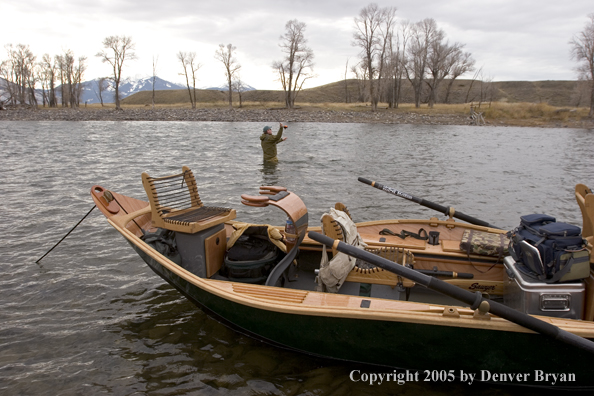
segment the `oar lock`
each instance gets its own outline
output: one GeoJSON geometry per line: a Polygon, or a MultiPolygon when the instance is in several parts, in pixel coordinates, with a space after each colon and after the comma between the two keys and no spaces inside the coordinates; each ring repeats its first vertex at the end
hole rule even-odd
{"type": "Polygon", "coordinates": [[[455,214],[455,209],[453,207],[449,207],[448,210],[447,216],[448,215],[452,220],[455,214]]]}
{"type": "MultiPolygon", "coordinates": [[[[474,310],[473,317],[471,318],[478,320],[490,320],[491,316],[488,312],[490,308],[488,301],[484,300],[480,303],[478,308],[474,310]]],[[[460,318],[460,313],[456,307],[453,307],[445,307],[442,314],[445,318],[446,317],[460,318]]]]}
{"type": "Polygon", "coordinates": [[[490,306],[489,302],[485,300],[484,300],[480,303],[479,308],[475,310],[473,315],[473,319],[485,320],[489,320],[491,319],[491,315],[489,314],[490,306]]]}

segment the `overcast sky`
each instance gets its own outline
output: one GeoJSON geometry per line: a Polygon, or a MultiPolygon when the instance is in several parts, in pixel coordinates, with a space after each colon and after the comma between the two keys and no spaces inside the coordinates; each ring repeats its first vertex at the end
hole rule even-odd
{"type": "MultiPolygon", "coordinates": [[[[0,61],[6,58],[5,44],[27,44],[39,59],[45,52],[53,56],[69,49],[77,56],[87,56],[86,80],[109,75],[111,69],[94,55],[103,49],[102,42],[105,37],[115,35],[128,35],[135,41],[137,60],[125,63],[123,72],[124,76],[141,77],[152,75],[152,57],[158,57],[157,75],[169,81],[181,82],[181,67],[175,55],[180,51],[197,53],[197,61],[203,65],[198,74],[200,87],[221,85],[225,80],[222,64],[213,57],[218,45],[231,43],[236,46],[242,81],[259,89],[282,89],[271,68],[273,61],[283,59],[278,44],[286,22],[294,18],[306,23],[306,38],[315,55],[315,72],[318,77],[309,81],[305,87],[313,87],[343,79],[347,59],[352,65],[356,60],[359,50],[351,45],[354,29],[354,18],[368,2],[327,0],[227,0],[223,1],[203,0],[63,0],[50,2],[46,0],[0,0],[0,14],[2,18],[0,61]]],[[[594,13],[594,0],[485,0],[377,1],[379,7],[396,6],[398,20],[416,22],[425,18],[434,18],[450,41],[463,43],[482,69],[485,77],[498,81],[527,80],[576,80],[575,63],[570,58],[568,41],[585,27],[588,14],[594,13]]]]}

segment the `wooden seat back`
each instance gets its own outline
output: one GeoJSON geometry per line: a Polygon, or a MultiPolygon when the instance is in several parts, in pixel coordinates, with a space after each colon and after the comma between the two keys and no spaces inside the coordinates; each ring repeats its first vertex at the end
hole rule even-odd
{"type": "Polygon", "coordinates": [[[592,237],[594,234],[594,194],[591,192],[593,191],[583,184],[577,184],[575,188],[575,197],[582,214],[583,223],[582,230],[582,234],[584,238],[592,237]]]}
{"type": "Polygon", "coordinates": [[[143,185],[151,206],[152,226],[192,234],[236,218],[236,210],[228,208],[205,206],[200,199],[195,178],[192,172],[186,165],[182,169],[182,173],[163,177],[150,177],[146,171],[142,175],[143,185]]]}

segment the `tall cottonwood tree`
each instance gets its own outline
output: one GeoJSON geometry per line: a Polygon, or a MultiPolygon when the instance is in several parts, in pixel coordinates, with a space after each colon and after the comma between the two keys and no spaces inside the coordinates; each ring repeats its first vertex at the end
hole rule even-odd
{"type": "Polygon", "coordinates": [[[305,81],[313,76],[313,62],[314,54],[312,49],[307,46],[307,40],[305,37],[306,24],[295,19],[287,22],[285,26],[285,33],[280,36],[281,43],[279,45],[284,55],[283,60],[274,62],[272,68],[277,72],[285,94],[285,103],[287,108],[294,108],[295,99],[302,88],[305,81]]]}
{"type": "Polygon", "coordinates": [[[239,73],[235,73],[234,78],[232,82],[232,85],[233,91],[238,93],[239,102],[239,106],[241,109],[242,105],[242,96],[244,92],[246,92],[247,88],[240,76],[239,73]]]}
{"type": "Polygon", "coordinates": [[[229,106],[231,109],[232,105],[233,81],[236,73],[241,67],[234,55],[236,48],[231,44],[223,45],[225,44],[220,44],[218,49],[215,53],[215,58],[223,63],[225,70],[225,75],[227,80],[228,88],[228,100],[229,106]]]}
{"type": "Polygon", "coordinates": [[[44,99],[44,106],[46,102],[49,107],[57,107],[57,103],[56,90],[55,84],[57,79],[57,72],[58,74],[57,66],[55,62],[49,54],[44,54],[40,63],[41,73],[42,88],[44,99]]]}
{"type": "Polygon", "coordinates": [[[386,87],[385,91],[386,95],[386,99],[390,108],[397,108],[399,104],[403,83],[405,56],[408,35],[407,37],[406,33],[410,25],[408,22],[404,22],[401,27],[401,30],[392,35],[389,39],[388,53],[387,55],[385,71],[386,79],[386,87]]]}
{"type": "Polygon", "coordinates": [[[454,80],[453,75],[454,69],[459,63],[459,59],[463,54],[462,49],[464,45],[459,43],[455,43],[451,45],[443,36],[441,40],[436,40],[431,43],[428,60],[428,75],[427,84],[430,90],[428,103],[431,108],[437,101],[437,96],[438,88],[445,78],[451,78],[451,83],[454,80]]]}
{"type": "Polygon", "coordinates": [[[362,9],[357,17],[355,17],[355,29],[353,45],[361,48],[360,57],[365,66],[362,70],[366,70],[368,85],[369,95],[371,102],[372,110],[376,110],[379,100],[379,94],[381,90],[381,80],[388,50],[390,41],[393,36],[396,8],[394,7],[388,7],[380,8],[376,3],[372,3],[362,9]]]}
{"type": "Polygon", "coordinates": [[[447,86],[444,101],[447,104],[449,100],[449,96],[454,82],[457,78],[466,73],[474,70],[475,61],[472,56],[469,52],[463,52],[461,48],[453,54],[454,62],[451,68],[449,79],[449,82],[447,86]]]}
{"type": "Polygon", "coordinates": [[[103,94],[109,86],[109,79],[105,77],[101,77],[96,81],[97,89],[95,92],[96,95],[99,100],[102,107],[104,106],[103,98],[103,94]]]}
{"type": "Polygon", "coordinates": [[[86,68],[86,57],[83,56],[78,58],[78,65],[76,62],[74,54],[71,50],[67,50],[61,55],[55,56],[61,83],[62,106],[66,107],[70,106],[71,108],[78,107],[80,103],[80,97],[82,93],[82,78],[86,68]]]}
{"type": "Polygon", "coordinates": [[[180,51],[177,55],[177,57],[181,64],[184,72],[179,74],[185,76],[186,84],[188,91],[191,103],[192,109],[196,109],[196,90],[197,72],[202,65],[196,62],[196,52],[184,52],[180,51]]]}
{"type": "Polygon", "coordinates": [[[6,89],[9,103],[16,104],[37,104],[37,100],[35,96],[35,86],[37,82],[36,63],[36,56],[33,54],[28,45],[18,44],[15,46],[9,43],[6,47],[8,54],[8,59],[3,62],[0,68],[0,72],[3,78],[7,81],[5,89],[6,89]]]}
{"type": "Polygon", "coordinates": [[[582,31],[573,37],[570,42],[571,48],[571,57],[579,63],[577,70],[579,74],[579,78],[589,82],[590,88],[590,105],[589,116],[590,118],[594,117],[594,13],[588,15],[589,20],[582,31]]]}
{"type": "Polygon", "coordinates": [[[427,18],[410,26],[410,33],[406,55],[406,61],[404,70],[407,78],[413,87],[415,107],[420,107],[422,90],[426,80],[430,56],[430,51],[433,43],[441,41],[445,34],[438,28],[435,20],[431,18],[427,18]]]}
{"type": "Polygon", "coordinates": [[[115,103],[116,109],[121,110],[119,91],[119,87],[122,75],[123,64],[128,60],[132,60],[136,59],[135,51],[135,44],[129,36],[109,36],[103,40],[104,49],[96,54],[97,57],[101,58],[102,62],[111,64],[113,73],[112,77],[115,90],[115,103]]]}
{"type": "Polygon", "coordinates": [[[155,94],[156,76],[156,72],[158,60],[158,56],[153,56],[152,67],[152,108],[154,111],[155,105],[155,94]]]}

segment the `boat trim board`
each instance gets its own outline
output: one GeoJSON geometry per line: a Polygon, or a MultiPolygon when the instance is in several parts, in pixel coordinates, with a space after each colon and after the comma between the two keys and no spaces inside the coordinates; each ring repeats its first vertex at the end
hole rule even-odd
{"type": "MultiPolygon", "coordinates": [[[[147,207],[125,216],[118,215],[108,218],[108,223],[115,228],[131,243],[162,266],[176,275],[208,292],[240,304],[247,305],[255,308],[292,314],[337,317],[371,320],[377,320],[461,327],[479,329],[507,331],[522,333],[533,333],[533,331],[504,319],[493,315],[488,322],[474,319],[472,315],[466,314],[465,309],[456,308],[460,315],[447,315],[450,307],[433,304],[387,300],[376,298],[341,295],[309,291],[301,303],[287,301],[283,302],[268,298],[265,291],[270,290],[281,294],[294,292],[294,290],[269,286],[252,285],[252,290],[262,289],[262,297],[256,297],[251,294],[232,290],[236,282],[201,278],[184,269],[158,253],[125,226],[133,219],[146,213],[147,207]],[[363,300],[371,300],[369,308],[361,308],[363,300]]],[[[549,317],[539,317],[543,321],[557,325],[574,334],[594,339],[594,330],[586,323],[549,317]]]]}

